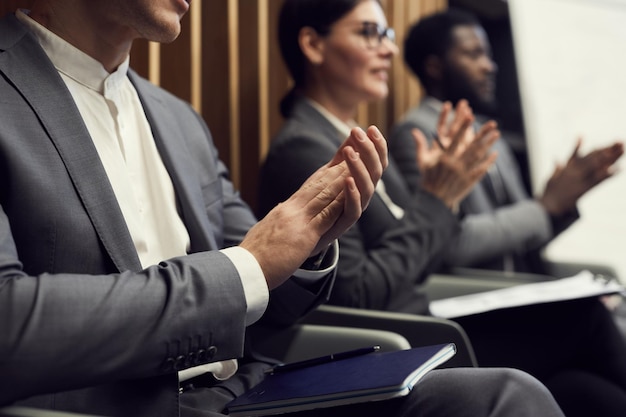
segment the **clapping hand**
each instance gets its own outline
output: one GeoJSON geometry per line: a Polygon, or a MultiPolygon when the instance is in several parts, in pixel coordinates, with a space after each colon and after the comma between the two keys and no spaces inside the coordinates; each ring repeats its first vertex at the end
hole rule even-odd
{"type": "Polygon", "coordinates": [[[572,154],[565,165],[558,164],[547,183],[543,193],[539,200],[545,208],[547,212],[553,215],[560,215],[574,209],[579,198],[595,186],[614,175],[616,171],[615,162],[624,154],[624,145],[620,141],[606,147],[593,150],[582,157],[579,150],[583,141],[579,138],[572,154]]]}
{"type": "Polygon", "coordinates": [[[354,129],[335,155],[333,159],[319,169],[288,199],[278,205],[250,230],[240,245],[249,251],[258,261],[263,271],[270,289],[274,288],[283,283],[308,257],[321,251],[357,221],[373,195],[376,185],[388,163],[386,140],[376,127],[369,127],[366,132],[358,128],[354,129]]]}
{"type": "Polygon", "coordinates": [[[449,120],[452,107],[449,102],[444,103],[439,119],[433,143],[429,145],[423,133],[416,129],[413,131],[417,152],[417,161],[421,174],[421,187],[439,198],[450,208],[455,208],[485,174],[497,157],[497,153],[490,151],[493,144],[500,136],[496,123],[492,121],[487,122],[475,133],[473,126],[474,118],[472,110],[465,100],[461,100],[456,106],[452,120],[449,120]]]}

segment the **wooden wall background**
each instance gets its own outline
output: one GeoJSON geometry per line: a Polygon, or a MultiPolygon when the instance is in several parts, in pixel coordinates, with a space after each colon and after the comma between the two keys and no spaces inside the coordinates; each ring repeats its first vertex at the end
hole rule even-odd
{"type": "MultiPolygon", "coordinates": [[[[176,95],[190,102],[204,118],[211,129],[222,159],[230,168],[233,181],[240,188],[243,198],[254,208],[256,203],[257,173],[273,135],[283,123],[277,105],[289,86],[290,80],[281,60],[276,38],[277,16],[283,0],[193,0],[189,12],[184,18],[182,35],[172,44],[160,45],[143,41],[135,43],[131,56],[131,66],[142,75],[176,95]]],[[[407,72],[399,54],[394,64],[390,80],[390,95],[386,101],[363,106],[359,111],[358,120],[361,125],[376,124],[383,132],[413,104],[417,102],[421,93],[419,85],[407,72]]],[[[406,30],[410,24],[425,15],[447,7],[447,0],[381,0],[389,23],[396,30],[400,47],[406,30]]],[[[28,8],[33,0],[5,0],[0,3],[0,16],[21,7],[28,8]]]]}

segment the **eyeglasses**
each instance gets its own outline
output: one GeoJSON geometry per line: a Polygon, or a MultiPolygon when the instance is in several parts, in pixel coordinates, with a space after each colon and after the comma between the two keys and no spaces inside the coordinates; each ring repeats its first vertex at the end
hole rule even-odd
{"type": "Polygon", "coordinates": [[[361,30],[357,33],[365,39],[367,48],[370,49],[375,49],[379,47],[382,43],[383,39],[387,38],[391,43],[395,43],[395,33],[394,29],[387,27],[383,27],[374,22],[367,21],[363,21],[361,30]]]}

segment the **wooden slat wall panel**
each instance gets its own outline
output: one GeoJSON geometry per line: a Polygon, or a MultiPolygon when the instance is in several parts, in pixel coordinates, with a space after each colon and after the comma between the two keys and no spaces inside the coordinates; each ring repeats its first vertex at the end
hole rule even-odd
{"type": "Polygon", "coordinates": [[[190,78],[191,84],[190,88],[191,102],[192,106],[200,113],[202,113],[202,94],[203,88],[202,59],[203,55],[202,52],[203,48],[202,35],[202,3],[198,2],[193,11],[189,16],[190,24],[190,78]]]}
{"type": "Polygon", "coordinates": [[[401,1],[387,0],[385,4],[389,25],[395,28],[397,40],[400,52],[394,61],[390,85],[390,94],[387,105],[387,112],[388,118],[383,126],[388,127],[397,120],[413,105],[418,102],[423,93],[420,85],[404,64],[403,59],[404,50],[403,46],[407,30],[421,17],[446,8],[448,0],[405,0],[401,1]]]}
{"type": "MultiPolygon", "coordinates": [[[[203,2],[202,7],[202,78],[203,82],[201,99],[202,105],[202,114],[210,129],[223,161],[231,167],[234,158],[230,150],[231,136],[235,141],[238,136],[233,130],[233,119],[231,105],[235,100],[231,95],[231,62],[230,53],[231,49],[229,27],[229,5],[227,0],[213,0],[203,2]]],[[[197,2],[192,2],[193,8],[197,2]]]]}
{"type": "Polygon", "coordinates": [[[134,42],[130,59],[130,65],[137,73],[146,78],[149,78],[149,42],[142,40],[138,40],[134,42]]]}
{"type": "MultiPolygon", "coordinates": [[[[284,95],[288,92],[292,84],[286,67],[283,63],[278,42],[278,15],[284,0],[269,0],[270,5],[269,15],[270,19],[269,32],[269,79],[270,87],[268,108],[272,110],[269,115],[270,120],[269,125],[269,136],[270,138],[277,133],[283,123],[283,119],[279,111],[279,104],[284,95]]],[[[261,145],[261,156],[265,155],[269,143],[261,145]]]]}
{"type": "MultiPolygon", "coordinates": [[[[155,61],[160,67],[160,85],[164,88],[186,101],[191,102],[191,36],[190,13],[183,17],[181,34],[175,42],[161,45],[153,44],[153,48],[160,48],[160,54],[159,59],[155,61]]],[[[150,67],[150,77],[153,73],[150,67]]]]}
{"type": "Polygon", "coordinates": [[[19,8],[24,8],[28,9],[32,4],[34,0],[5,0],[0,3],[0,16],[4,16],[7,13],[12,12],[19,8]]]}
{"type": "Polygon", "coordinates": [[[267,57],[267,47],[260,29],[268,23],[261,21],[266,8],[265,1],[239,0],[239,19],[237,28],[239,33],[239,88],[238,105],[240,112],[240,128],[239,173],[238,177],[245,186],[241,188],[242,195],[247,202],[256,202],[257,174],[259,162],[260,143],[266,140],[267,128],[263,129],[264,124],[264,115],[269,109],[261,106],[261,99],[266,96],[267,88],[267,64],[263,65],[262,56],[267,57]]]}
{"type": "MultiPolygon", "coordinates": [[[[283,123],[277,105],[289,87],[290,81],[281,59],[276,39],[278,13],[283,0],[199,0],[191,3],[191,12],[184,18],[182,35],[173,44],[160,46],[143,41],[136,41],[131,55],[131,66],[142,75],[162,86],[174,94],[192,103],[209,125],[222,160],[229,166],[234,184],[240,188],[243,197],[254,208],[256,200],[257,176],[258,168],[266,153],[271,139],[283,123]]],[[[411,106],[418,101],[421,93],[418,83],[406,70],[400,54],[395,61],[390,80],[390,94],[388,100],[361,106],[357,119],[361,125],[377,124],[383,132],[411,106]]],[[[381,0],[390,26],[395,27],[400,48],[407,28],[421,16],[447,7],[447,0],[381,0]]],[[[28,8],[33,0],[5,0],[0,3],[0,16],[21,7],[28,8]]]]}

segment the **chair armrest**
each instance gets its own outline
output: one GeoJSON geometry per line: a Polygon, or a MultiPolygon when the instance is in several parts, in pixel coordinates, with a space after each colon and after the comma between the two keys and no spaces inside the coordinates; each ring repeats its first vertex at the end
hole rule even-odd
{"type": "Polygon", "coordinates": [[[516,273],[468,268],[455,268],[446,273],[441,273],[431,274],[422,287],[430,300],[436,300],[505,288],[521,284],[525,284],[556,279],[554,277],[546,275],[523,273],[516,273]]]}
{"type": "Polygon", "coordinates": [[[389,351],[407,349],[411,347],[407,339],[396,333],[389,331],[308,324],[298,324],[285,329],[279,332],[273,332],[271,338],[262,337],[265,332],[263,328],[249,329],[249,338],[252,349],[256,352],[270,358],[285,362],[291,362],[369,346],[379,345],[382,351],[389,351]]]}
{"type": "Polygon", "coordinates": [[[14,406],[10,406],[8,407],[0,408],[0,417],[98,417],[93,415],[80,414],[65,412],[53,411],[47,410],[28,407],[14,406]]]}
{"type": "Polygon", "coordinates": [[[476,268],[460,267],[456,267],[451,269],[445,274],[449,275],[467,277],[472,277],[478,279],[500,281],[507,281],[514,284],[523,283],[530,283],[557,279],[553,276],[548,274],[543,274],[523,272],[501,271],[476,268]]]}
{"type": "Polygon", "coordinates": [[[413,347],[452,342],[456,344],[457,354],[442,367],[477,366],[476,358],[472,347],[467,335],[460,325],[450,320],[433,317],[383,311],[359,309],[326,305],[322,305],[305,317],[306,323],[346,327],[352,327],[390,331],[402,335],[413,347]]]}

